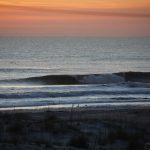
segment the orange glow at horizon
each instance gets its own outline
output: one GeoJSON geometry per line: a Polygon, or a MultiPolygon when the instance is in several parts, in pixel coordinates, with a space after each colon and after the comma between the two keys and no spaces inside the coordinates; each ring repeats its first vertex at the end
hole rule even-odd
{"type": "Polygon", "coordinates": [[[62,0],[28,0],[24,1],[18,0],[0,0],[0,35],[33,35],[68,36],[66,35],[73,36],[119,36],[117,35],[126,36],[130,35],[135,36],[145,36],[150,35],[150,28],[149,30],[150,22],[150,0],[128,0],[124,1],[120,0],[62,0]]]}

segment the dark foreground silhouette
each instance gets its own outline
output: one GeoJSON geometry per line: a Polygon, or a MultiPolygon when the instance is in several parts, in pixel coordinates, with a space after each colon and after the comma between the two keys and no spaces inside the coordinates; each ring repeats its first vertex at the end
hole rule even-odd
{"type": "Polygon", "coordinates": [[[97,108],[92,109],[72,108],[64,110],[48,110],[31,112],[19,111],[15,111],[0,112],[0,149],[5,150],[65,150],[80,150],[78,149],[94,150],[149,150],[150,142],[150,110],[148,106],[143,108],[121,109],[106,109],[104,110],[97,108]]]}

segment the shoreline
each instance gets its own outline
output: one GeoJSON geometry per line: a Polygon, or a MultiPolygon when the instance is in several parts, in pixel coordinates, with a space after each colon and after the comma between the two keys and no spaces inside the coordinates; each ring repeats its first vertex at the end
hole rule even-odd
{"type": "Polygon", "coordinates": [[[10,112],[8,111],[13,112],[37,112],[54,111],[54,112],[61,111],[71,111],[69,110],[78,111],[98,110],[102,111],[109,110],[115,111],[120,110],[127,110],[144,109],[150,109],[150,103],[146,103],[142,105],[140,103],[135,105],[133,101],[133,104],[127,105],[121,105],[119,102],[119,105],[112,104],[108,105],[104,104],[106,105],[99,104],[101,105],[86,105],[72,104],[66,105],[68,106],[62,105],[54,105],[38,106],[33,106],[17,107],[2,107],[0,108],[0,112],[10,112]]]}

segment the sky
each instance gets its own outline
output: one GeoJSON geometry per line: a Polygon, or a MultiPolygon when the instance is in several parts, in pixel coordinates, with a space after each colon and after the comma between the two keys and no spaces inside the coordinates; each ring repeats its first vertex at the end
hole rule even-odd
{"type": "Polygon", "coordinates": [[[0,36],[150,36],[150,0],[0,0],[0,36]]]}

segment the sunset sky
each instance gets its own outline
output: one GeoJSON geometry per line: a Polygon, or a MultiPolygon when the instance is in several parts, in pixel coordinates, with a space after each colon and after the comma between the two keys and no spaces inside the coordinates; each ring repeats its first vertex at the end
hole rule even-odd
{"type": "Polygon", "coordinates": [[[12,35],[16,36],[31,36],[29,35],[38,36],[100,36],[150,36],[150,0],[23,0],[0,0],[0,36],[12,35]]]}

